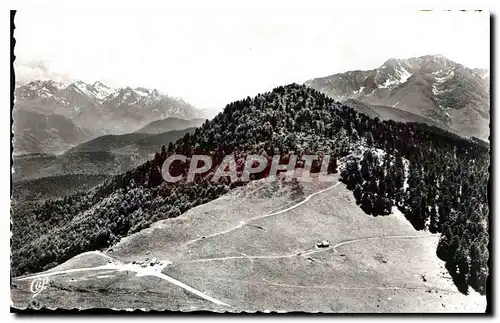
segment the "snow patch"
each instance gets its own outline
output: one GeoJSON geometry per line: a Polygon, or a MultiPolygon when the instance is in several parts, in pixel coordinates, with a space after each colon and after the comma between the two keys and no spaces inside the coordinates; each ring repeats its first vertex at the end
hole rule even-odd
{"type": "Polygon", "coordinates": [[[399,68],[395,69],[395,76],[391,76],[378,88],[387,88],[399,85],[400,84],[404,83],[410,78],[412,74],[408,72],[405,68],[400,65],[399,64],[399,68]]]}
{"type": "Polygon", "coordinates": [[[440,70],[431,74],[435,75],[435,79],[432,86],[432,91],[435,96],[439,95],[449,91],[443,88],[443,84],[454,76],[455,74],[453,70],[448,69],[446,70],[440,70]]]}
{"type": "Polygon", "coordinates": [[[151,94],[150,90],[143,88],[136,88],[135,91],[139,96],[146,97],[150,95],[151,94]]]}
{"type": "Polygon", "coordinates": [[[400,76],[400,83],[404,83],[410,78],[412,74],[408,72],[405,68],[401,67],[400,76]]]}
{"type": "Polygon", "coordinates": [[[365,87],[363,86],[361,86],[359,90],[353,92],[353,94],[361,94],[365,87]]]}

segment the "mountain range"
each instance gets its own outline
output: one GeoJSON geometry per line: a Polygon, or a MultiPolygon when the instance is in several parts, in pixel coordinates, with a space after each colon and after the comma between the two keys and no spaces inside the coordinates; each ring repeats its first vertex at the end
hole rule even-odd
{"type": "MultiPolygon", "coordinates": [[[[119,135],[104,135],[70,147],[61,154],[54,154],[34,153],[14,156],[14,170],[13,181],[40,179],[38,178],[68,175],[109,175],[122,173],[134,168],[153,156],[155,151],[163,145],[177,140],[186,134],[194,131],[195,127],[203,124],[206,119],[199,119],[187,120],[175,118],[167,118],[150,123],[135,132],[119,135]]],[[[24,140],[24,143],[30,141],[24,140]]],[[[55,181],[48,179],[53,183],[55,181]]]]}
{"type": "Polygon", "coordinates": [[[489,125],[490,117],[489,92],[489,71],[484,69],[471,69],[444,57],[440,55],[428,55],[404,59],[398,59],[392,58],[383,63],[380,67],[367,71],[356,70],[308,80],[305,84],[330,96],[336,100],[356,106],[356,101],[363,103],[365,108],[369,106],[371,110],[378,112],[383,106],[381,115],[386,115],[388,110],[393,118],[408,121],[418,121],[413,119],[405,120],[408,114],[401,118],[396,116],[402,111],[425,118],[419,120],[433,125],[437,124],[442,127],[465,136],[474,136],[487,141],[490,133],[489,125]]]}
{"type": "Polygon", "coordinates": [[[115,89],[109,87],[100,82],[89,84],[79,81],[66,85],[50,81],[35,81],[19,86],[15,89],[15,103],[13,112],[15,137],[14,148],[14,154],[33,153],[61,153],[78,144],[101,135],[130,133],[154,121],[171,117],[185,119],[202,118],[204,113],[181,99],[168,96],[155,89],[135,88],[128,87],[115,89]]]}

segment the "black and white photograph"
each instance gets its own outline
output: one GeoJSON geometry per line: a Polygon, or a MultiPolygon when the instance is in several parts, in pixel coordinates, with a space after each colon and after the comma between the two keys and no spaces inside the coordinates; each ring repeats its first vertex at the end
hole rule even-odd
{"type": "Polygon", "coordinates": [[[492,259],[491,194],[492,177],[490,67],[492,15],[488,10],[426,10],[334,11],[311,5],[256,7],[210,6],[208,0],[204,6],[167,6],[161,10],[144,5],[136,10],[123,8],[39,10],[11,10],[12,35],[10,209],[10,312],[102,309],[119,312],[142,311],[196,313],[323,313],[327,314],[488,313],[492,259]]]}

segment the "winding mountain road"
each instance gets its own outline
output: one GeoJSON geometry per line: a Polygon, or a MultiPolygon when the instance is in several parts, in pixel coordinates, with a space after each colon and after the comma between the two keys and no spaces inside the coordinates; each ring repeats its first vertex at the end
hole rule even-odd
{"type": "Polygon", "coordinates": [[[283,255],[263,255],[253,256],[249,255],[241,256],[215,257],[217,258],[203,258],[191,260],[182,263],[191,263],[202,262],[219,261],[237,259],[274,259],[289,258],[309,255],[317,253],[324,252],[330,250],[337,252],[336,248],[345,245],[358,242],[373,240],[396,239],[413,239],[431,237],[436,237],[436,234],[428,234],[426,235],[408,235],[402,236],[398,235],[394,236],[370,237],[357,239],[347,240],[337,244],[331,247],[324,248],[320,248],[312,250],[283,255]]]}
{"type": "MultiPolygon", "coordinates": [[[[91,271],[102,271],[101,275],[107,274],[116,271],[126,271],[135,272],[137,276],[154,276],[173,284],[184,289],[189,292],[215,304],[223,306],[231,306],[204,293],[182,282],[162,273],[166,265],[142,267],[138,264],[124,263],[105,254],[97,251],[93,251],[84,254],[97,254],[107,258],[112,261],[108,264],[100,266],[84,268],[79,268],[64,270],[32,275],[14,279],[19,281],[30,280],[58,275],[91,271]]],[[[431,237],[437,236],[433,234],[427,234],[425,235],[404,235],[382,236],[352,239],[340,242],[335,245],[325,248],[318,248],[311,250],[282,255],[256,255],[254,256],[241,253],[241,256],[233,256],[209,258],[202,258],[183,261],[172,265],[202,262],[220,261],[240,259],[244,259],[253,263],[253,259],[275,259],[305,256],[331,250],[337,253],[337,248],[349,244],[372,240],[395,239],[413,239],[431,237]]],[[[284,205],[275,211],[241,221],[238,225],[222,231],[203,237],[196,238],[186,242],[183,246],[187,246],[201,240],[206,241],[207,238],[219,236],[233,231],[239,229],[253,221],[286,213],[303,205],[309,201],[315,196],[331,190],[341,184],[341,181],[333,185],[309,195],[301,201],[291,206],[284,205]]],[[[323,286],[310,286],[290,285],[267,282],[274,285],[286,287],[307,288],[331,288],[323,286]]],[[[402,287],[382,287],[389,289],[405,289],[402,287]]]]}
{"type": "MultiPolygon", "coordinates": [[[[128,263],[110,263],[110,264],[94,267],[70,269],[66,270],[49,272],[48,273],[38,274],[14,279],[19,281],[30,280],[58,275],[91,271],[97,271],[104,270],[109,272],[110,270],[135,272],[139,276],[154,276],[167,281],[192,293],[206,300],[218,305],[227,306],[231,306],[200,291],[161,272],[165,266],[141,267],[140,265],[128,263]]],[[[109,258],[109,256],[99,253],[100,254],[109,258]]]]}
{"type": "Polygon", "coordinates": [[[308,202],[311,198],[315,196],[330,190],[336,187],[342,183],[339,182],[329,187],[309,195],[303,200],[285,209],[284,209],[270,213],[266,213],[266,214],[243,220],[237,225],[233,227],[223,231],[202,237],[197,238],[186,242],[185,246],[190,245],[198,241],[226,234],[235,230],[239,229],[253,221],[277,215],[282,214],[299,207],[304,204],[308,202]]]}

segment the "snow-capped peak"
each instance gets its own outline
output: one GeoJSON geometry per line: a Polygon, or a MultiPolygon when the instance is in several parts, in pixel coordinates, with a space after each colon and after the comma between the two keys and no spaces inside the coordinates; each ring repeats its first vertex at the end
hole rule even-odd
{"type": "Polygon", "coordinates": [[[141,96],[149,96],[152,92],[151,90],[141,87],[137,87],[136,89],[135,87],[135,92],[141,96]]]}
{"type": "Polygon", "coordinates": [[[181,98],[173,98],[160,92],[156,89],[150,89],[143,87],[136,87],[112,88],[99,81],[91,83],[87,83],[81,80],[75,81],[67,86],[63,84],[52,81],[42,81],[38,80],[19,86],[16,90],[16,100],[25,99],[29,100],[50,98],[64,106],[73,106],[76,113],[83,112],[82,107],[88,104],[101,105],[108,107],[143,107],[148,108],[155,113],[161,112],[164,104],[169,105],[169,113],[178,112],[171,109],[181,109],[178,107],[186,104],[181,98]]]}
{"type": "Polygon", "coordinates": [[[162,94],[156,89],[149,89],[142,87],[138,87],[134,89],[137,94],[143,97],[158,97],[162,94]]]}
{"type": "Polygon", "coordinates": [[[55,82],[51,80],[47,81],[36,80],[38,81],[33,81],[25,85],[18,88],[19,92],[18,94],[20,97],[33,99],[36,98],[48,98],[52,97],[60,90],[65,86],[61,83],[55,82]]]}
{"type": "Polygon", "coordinates": [[[80,80],[78,80],[68,86],[68,89],[72,89],[82,93],[90,97],[94,97],[93,93],[92,92],[92,86],[80,80]]]}
{"type": "Polygon", "coordinates": [[[92,99],[99,101],[103,100],[111,94],[115,92],[115,90],[98,81],[91,85],[80,80],[73,83],[67,88],[80,93],[92,99]]]}
{"type": "Polygon", "coordinates": [[[63,86],[61,83],[55,82],[51,80],[46,81],[36,80],[38,81],[33,81],[29,83],[26,85],[28,89],[33,90],[37,90],[44,87],[46,88],[50,87],[54,87],[58,88],[63,86]]]}
{"type": "Polygon", "coordinates": [[[93,93],[96,98],[101,101],[102,100],[114,92],[115,92],[115,90],[107,86],[101,82],[97,81],[92,85],[93,93]]]}

